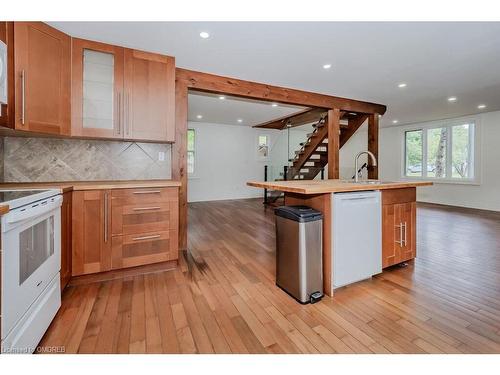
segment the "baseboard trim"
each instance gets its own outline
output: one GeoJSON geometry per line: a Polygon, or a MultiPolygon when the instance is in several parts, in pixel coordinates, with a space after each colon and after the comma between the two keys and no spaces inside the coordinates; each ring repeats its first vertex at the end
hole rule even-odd
{"type": "Polygon", "coordinates": [[[464,212],[480,214],[485,214],[500,217],[500,211],[489,210],[485,209],[481,209],[468,207],[451,205],[437,203],[425,202],[417,201],[418,207],[440,208],[444,208],[458,212],[464,212]]]}
{"type": "Polygon", "coordinates": [[[92,283],[107,281],[129,277],[172,270],[176,268],[178,264],[178,260],[169,261],[140,266],[132,267],[124,269],[107,271],[98,273],[78,276],[75,276],[71,278],[67,285],[72,286],[82,285],[92,283]]]}

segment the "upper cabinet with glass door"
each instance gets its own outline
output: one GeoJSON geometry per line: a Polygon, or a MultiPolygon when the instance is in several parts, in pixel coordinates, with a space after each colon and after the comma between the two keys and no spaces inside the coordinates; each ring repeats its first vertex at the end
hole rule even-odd
{"type": "Polygon", "coordinates": [[[72,135],[78,136],[112,138],[164,142],[173,142],[175,133],[175,61],[173,57],[138,51],[81,39],[73,39],[72,123],[72,135]]]}
{"type": "Polygon", "coordinates": [[[79,136],[114,138],[123,138],[124,119],[123,114],[123,87],[124,65],[124,48],[75,38],[73,42],[72,61],[72,135],[79,136]]]}

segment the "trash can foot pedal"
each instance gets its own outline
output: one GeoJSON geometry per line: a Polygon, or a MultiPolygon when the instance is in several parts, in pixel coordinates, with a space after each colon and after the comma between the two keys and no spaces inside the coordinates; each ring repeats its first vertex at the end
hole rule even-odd
{"type": "Polygon", "coordinates": [[[323,295],[321,292],[315,292],[310,295],[310,303],[313,304],[320,301],[322,299],[323,295]]]}

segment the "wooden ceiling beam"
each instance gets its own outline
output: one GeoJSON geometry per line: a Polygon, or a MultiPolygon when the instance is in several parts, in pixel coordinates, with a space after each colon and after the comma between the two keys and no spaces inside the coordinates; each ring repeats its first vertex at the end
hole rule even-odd
{"type": "Polygon", "coordinates": [[[176,71],[176,80],[178,84],[186,85],[189,89],[235,96],[273,102],[309,107],[316,107],[326,109],[336,108],[343,111],[352,112],[373,113],[384,114],[387,106],[379,104],[327,95],[258,83],[227,77],[177,68],[176,71]]]}

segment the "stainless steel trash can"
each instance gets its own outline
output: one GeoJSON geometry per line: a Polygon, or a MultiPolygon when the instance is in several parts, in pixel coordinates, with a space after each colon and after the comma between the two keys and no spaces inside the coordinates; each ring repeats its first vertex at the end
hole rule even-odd
{"type": "Polygon", "coordinates": [[[323,297],[322,242],[322,213],[306,206],[283,206],[275,209],[276,225],[276,284],[302,304],[316,302],[323,297]]]}

